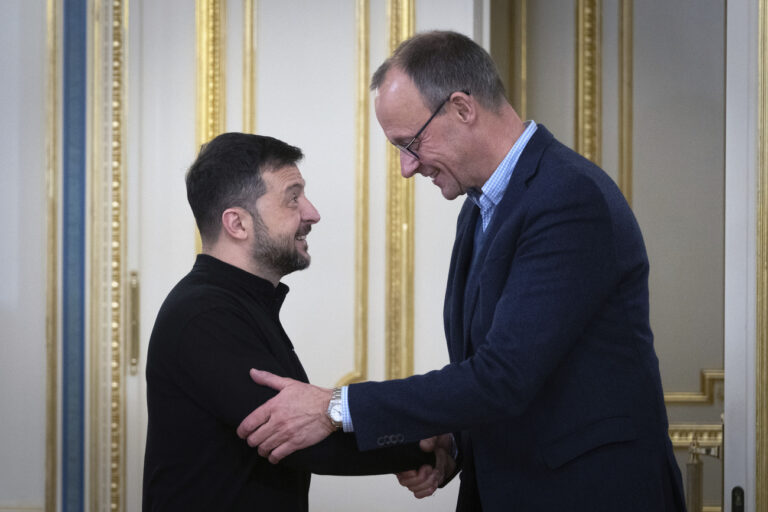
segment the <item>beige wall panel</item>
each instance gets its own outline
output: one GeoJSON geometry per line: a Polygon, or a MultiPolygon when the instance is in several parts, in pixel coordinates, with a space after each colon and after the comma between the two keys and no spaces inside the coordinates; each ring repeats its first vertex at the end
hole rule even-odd
{"type": "Polygon", "coordinates": [[[573,148],[574,135],[575,89],[575,46],[575,3],[552,0],[527,1],[528,13],[528,51],[527,55],[528,73],[528,85],[527,89],[528,107],[527,117],[545,125],[560,141],[573,148]]]}
{"type": "Polygon", "coordinates": [[[46,135],[46,20],[45,2],[12,1],[3,3],[3,15],[0,21],[0,62],[5,75],[0,84],[0,152],[3,162],[0,178],[0,215],[3,219],[0,230],[0,345],[0,493],[0,509],[19,507],[42,510],[45,497],[45,407],[46,231],[45,175],[46,135]]]}
{"type": "MultiPolygon", "coordinates": [[[[650,297],[651,321],[665,392],[698,391],[701,368],[723,368],[724,290],[724,256],[725,26],[725,4],[721,1],[697,2],[668,2],[660,1],[634,2],[634,40],[633,207],[644,234],[650,262],[650,297]]],[[[714,405],[667,404],[670,423],[719,424],[722,410],[722,387],[718,384],[714,405]]],[[[722,475],[720,460],[704,458],[704,505],[720,504],[722,475]]],[[[686,449],[677,451],[678,461],[685,475],[686,449]]]]}
{"type": "Polygon", "coordinates": [[[128,270],[138,270],[140,279],[140,332],[141,348],[138,374],[127,378],[125,383],[127,428],[126,471],[126,510],[140,510],[141,484],[146,431],[146,393],[144,369],[149,338],[160,305],[176,282],[191,269],[194,260],[195,242],[195,223],[185,195],[184,174],[196,155],[195,132],[195,3],[186,0],[130,1],[127,67],[127,149],[126,162],[128,198],[126,207],[128,270]]]}
{"type": "Polygon", "coordinates": [[[724,125],[724,2],[635,2],[634,107],[634,209],[643,230],[651,264],[651,318],[666,391],[698,390],[700,368],[722,368],[723,336],[724,125]]]}

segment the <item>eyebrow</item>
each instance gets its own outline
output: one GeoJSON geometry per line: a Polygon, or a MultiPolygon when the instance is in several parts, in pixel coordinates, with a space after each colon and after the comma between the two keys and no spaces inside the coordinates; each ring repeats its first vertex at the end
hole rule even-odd
{"type": "Polygon", "coordinates": [[[287,195],[293,192],[299,192],[303,191],[304,187],[304,183],[296,182],[286,187],[284,191],[284,195],[287,195]]]}

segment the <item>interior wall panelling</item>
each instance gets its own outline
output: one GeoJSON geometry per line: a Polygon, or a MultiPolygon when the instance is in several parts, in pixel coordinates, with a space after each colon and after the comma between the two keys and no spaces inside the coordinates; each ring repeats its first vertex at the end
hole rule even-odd
{"type": "Polygon", "coordinates": [[[575,135],[575,150],[598,165],[601,165],[602,107],[601,91],[602,83],[601,67],[602,51],[602,0],[576,0],[576,110],[574,131],[575,135]]]}

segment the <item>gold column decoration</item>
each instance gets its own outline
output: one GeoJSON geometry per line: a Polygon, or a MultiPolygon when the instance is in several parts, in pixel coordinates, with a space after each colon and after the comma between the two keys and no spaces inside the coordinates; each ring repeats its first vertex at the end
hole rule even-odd
{"type": "MultiPolygon", "coordinates": [[[[198,148],[203,144],[223,132],[225,125],[225,115],[224,50],[224,35],[226,0],[196,0],[197,101],[196,112],[196,144],[198,148]]],[[[196,230],[196,252],[201,252],[203,246],[196,230]]]]}
{"type": "Polygon", "coordinates": [[[59,404],[58,395],[58,343],[59,249],[59,208],[61,164],[59,146],[61,103],[60,97],[61,83],[60,55],[61,39],[61,0],[47,0],[46,11],[47,35],[46,139],[46,334],[46,386],[45,467],[45,512],[55,512],[57,505],[58,457],[57,443],[58,409],[59,404]]]}
{"type": "Polygon", "coordinates": [[[710,425],[700,424],[677,424],[670,425],[669,432],[670,438],[675,449],[687,449],[695,438],[701,447],[714,447],[723,445],[723,428],[722,424],[714,424],[710,425]]]}
{"type": "Polygon", "coordinates": [[[527,117],[527,0],[517,0],[510,5],[509,10],[511,32],[510,39],[510,54],[509,79],[510,89],[509,93],[510,99],[520,118],[525,121],[527,117]]]}
{"type": "Polygon", "coordinates": [[[243,109],[242,113],[243,121],[243,132],[248,133],[256,133],[256,71],[257,43],[255,30],[257,17],[257,0],[244,0],[243,75],[243,109]]]}
{"type": "Polygon", "coordinates": [[[620,56],[619,71],[620,75],[619,106],[619,161],[618,184],[630,206],[632,205],[633,161],[633,146],[632,142],[633,136],[633,0],[621,0],[620,7],[620,19],[619,52],[620,56]]]}
{"type": "Polygon", "coordinates": [[[575,150],[598,165],[601,163],[601,132],[602,128],[601,87],[602,78],[601,69],[601,53],[602,25],[601,0],[577,0],[576,13],[576,104],[575,127],[575,150]]]}
{"type": "Polygon", "coordinates": [[[225,125],[224,42],[225,11],[226,0],[196,0],[196,19],[197,81],[197,115],[196,140],[198,147],[222,132],[225,125]]]}
{"type": "Polygon", "coordinates": [[[90,362],[89,377],[89,457],[90,463],[89,508],[94,511],[108,508],[115,511],[124,510],[126,485],[125,475],[126,429],[125,391],[126,291],[125,209],[126,189],[124,185],[124,114],[127,23],[127,0],[94,0],[92,4],[92,56],[90,62],[90,127],[88,132],[90,151],[88,174],[89,212],[88,220],[90,273],[88,355],[90,362]]]}
{"type": "Polygon", "coordinates": [[[370,32],[369,9],[370,0],[356,0],[356,25],[357,29],[356,46],[357,69],[356,84],[356,183],[355,206],[356,215],[355,234],[355,301],[354,324],[354,370],[343,376],[336,385],[342,386],[367,379],[368,332],[368,248],[369,214],[368,210],[369,200],[369,103],[370,97],[368,85],[369,69],[369,48],[370,32]]]}
{"type": "Polygon", "coordinates": [[[125,307],[124,301],[126,285],[124,264],[126,260],[125,241],[125,194],[123,168],[124,164],[123,153],[124,54],[126,29],[126,17],[127,0],[112,0],[112,43],[111,66],[112,73],[111,90],[111,131],[110,135],[111,161],[111,216],[110,234],[112,250],[111,255],[111,298],[110,302],[112,310],[111,335],[111,349],[110,452],[110,510],[120,510],[125,508],[125,416],[124,387],[125,371],[123,360],[125,327],[123,323],[125,307]]]}
{"type": "MultiPolygon", "coordinates": [[[[397,149],[390,145],[387,149],[387,204],[386,227],[387,231],[386,290],[386,379],[407,377],[413,373],[414,301],[413,271],[414,265],[414,192],[413,181],[403,179],[400,174],[399,153],[397,149]]],[[[414,0],[388,0],[389,38],[389,51],[394,51],[399,44],[414,33],[414,0]]]]}
{"type": "Polygon", "coordinates": [[[768,504],[768,60],[768,0],[759,0],[758,105],[759,117],[758,176],[756,263],[757,280],[756,315],[756,361],[755,374],[756,439],[755,510],[768,510],[768,504]]]}

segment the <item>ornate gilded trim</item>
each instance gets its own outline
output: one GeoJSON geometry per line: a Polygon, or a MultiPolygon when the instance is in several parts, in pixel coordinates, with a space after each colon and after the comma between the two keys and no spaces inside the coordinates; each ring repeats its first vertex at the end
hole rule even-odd
{"type": "Polygon", "coordinates": [[[756,358],[755,367],[756,447],[755,490],[756,510],[768,510],[768,64],[768,0],[760,0],[759,5],[758,105],[759,120],[757,223],[756,258],[757,285],[756,308],[756,358]]]}
{"type": "Polygon", "coordinates": [[[61,0],[47,0],[46,11],[47,34],[46,143],[46,337],[46,386],[45,463],[45,500],[44,504],[46,512],[55,512],[57,504],[58,462],[57,440],[58,436],[58,416],[59,398],[58,394],[59,320],[59,206],[61,173],[60,144],[61,102],[60,96],[61,85],[61,62],[60,58],[61,36],[61,0]]]}
{"type": "Polygon", "coordinates": [[[510,100],[521,119],[527,120],[527,38],[527,0],[518,0],[509,5],[510,27],[510,41],[509,92],[510,100]]]}
{"type": "Polygon", "coordinates": [[[575,150],[600,166],[601,160],[602,104],[601,92],[602,74],[601,60],[602,56],[602,27],[601,0],[577,0],[576,16],[576,92],[575,139],[575,150]]]}
{"type": "Polygon", "coordinates": [[[692,441],[696,439],[700,446],[705,447],[722,446],[723,442],[723,428],[722,424],[671,424],[669,427],[669,435],[674,448],[679,449],[687,449],[692,441]]]}
{"type": "MultiPolygon", "coordinates": [[[[400,174],[399,155],[398,150],[390,145],[387,149],[387,204],[386,227],[387,232],[386,259],[386,379],[407,377],[413,373],[414,303],[414,285],[413,280],[414,258],[414,188],[413,181],[403,179],[400,174]]],[[[394,51],[399,44],[414,33],[414,0],[388,0],[387,7],[389,26],[389,51],[394,51]]]]}
{"type": "Polygon", "coordinates": [[[224,131],[225,118],[224,45],[224,33],[226,0],[196,0],[196,36],[197,64],[197,113],[196,140],[198,147],[224,131]]]}
{"type": "Polygon", "coordinates": [[[242,107],[243,129],[244,133],[255,133],[256,129],[256,84],[257,40],[255,31],[258,5],[256,0],[244,0],[243,15],[244,22],[243,39],[243,103],[242,107]]]}
{"type": "Polygon", "coordinates": [[[92,0],[93,32],[91,86],[91,127],[89,131],[91,152],[89,167],[90,215],[88,221],[90,240],[90,327],[89,331],[90,383],[90,510],[123,510],[125,505],[126,480],[125,369],[126,312],[125,231],[124,142],[125,56],[127,32],[127,0],[92,0]]]}
{"type": "MultiPolygon", "coordinates": [[[[724,371],[716,369],[703,369],[700,373],[700,391],[696,392],[670,392],[664,394],[664,401],[668,404],[673,404],[688,403],[686,404],[700,403],[713,404],[716,396],[715,388],[716,384],[724,382],[724,371]]],[[[722,400],[722,393],[718,397],[722,400]]]]}
{"type": "Polygon", "coordinates": [[[370,0],[356,0],[356,51],[357,65],[356,88],[356,184],[355,207],[356,214],[355,235],[355,300],[354,323],[354,369],[339,380],[336,386],[342,386],[367,379],[368,344],[368,328],[369,224],[369,117],[370,97],[368,85],[369,69],[370,24],[369,15],[370,0]]]}
{"type": "MultiPolygon", "coordinates": [[[[196,96],[196,146],[198,147],[223,132],[225,125],[225,115],[226,105],[225,101],[224,52],[224,36],[226,0],[196,0],[196,47],[197,57],[196,96]]],[[[198,254],[202,249],[199,233],[195,230],[195,250],[198,254]]]]}
{"type": "Polygon", "coordinates": [[[633,0],[621,0],[620,7],[620,15],[619,54],[620,55],[619,72],[619,159],[618,184],[630,206],[632,205],[633,191],[632,187],[633,181],[633,0]]]}

